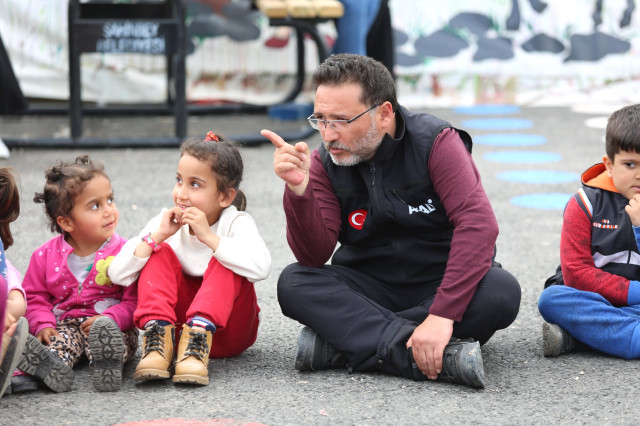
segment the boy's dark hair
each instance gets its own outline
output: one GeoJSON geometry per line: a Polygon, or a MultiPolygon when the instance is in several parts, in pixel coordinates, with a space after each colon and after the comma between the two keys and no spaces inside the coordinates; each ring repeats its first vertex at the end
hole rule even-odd
{"type": "Polygon", "coordinates": [[[369,106],[379,105],[387,101],[391,103],[393,110],[397,112],[398,104],[394,78],[386,67],[381,63],[369,57],[353,54],[337,54],[329,57],[317,68],[312,77],[312,84],[315,91],[321,85],[333,86],[351,83],[359,85],[362,89],[362,103],[369,106]]]}
{"type": "Polygon", "coordinates": [[[10,223],[14,221],[18,218],[20,211],[20,199],[18,183],[18,176],[15,170],[10,167],[0,168],[0,238],[2,241],[5,249],[9,248],[14,242],[10,228],[10,223]]]}
{"type": "Polygon", "coordinates": [[[68,217],[75,203],[76,198],[81,194],[87,183],[97,175],[101,175],[108,179],[102,163],[91,160],[89,155],[77,156],[74,163],[66,163],[58,160],[57,164],[51,167],[45,171],[46,182],[42,193],[36,193],[33,200],[36,203],[43,203],[50,230],[53,232],[63,233],[62,229],[57,222],[57,217],[68,217]]]}
{"type": "Polygon", "coordinates": [[[626,151],[640,153],[640,104],[629,105],[616,111],[609,117],[606,129],[606,155],[613,161],[615,154],[621,151],[626,151]]]}
{"type": "Polygon", "coordinates": [[[210,132],[205,141],[198,138],[189,138],[183,141],[180,147],[181,151],[181,157],[186,154],[210,165],[212,171],[216,177],[219,192],[225,192],[229,189],[235,189],[236,195],[232,203],[238,210],[243,211],[246,209],[246,198],[243,192],[239,188],[243,173],[243,161],[236,144],[224,136],[210,132]],[[216,139],[208,139],[213,136],[216,139]]]}

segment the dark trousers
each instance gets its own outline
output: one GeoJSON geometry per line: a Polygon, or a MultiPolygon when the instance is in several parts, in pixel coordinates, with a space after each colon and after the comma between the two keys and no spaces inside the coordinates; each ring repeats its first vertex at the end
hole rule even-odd
{"type": "MultiPolygon", "coordinates": [[[[435,289],[424,286],[411,286],[391,285],[381,282],[366,274],[351,268],[327,265],[321,268],[306,267],[296,263],[288,266],[282,271],[278,281],[278,298],[283,314],[313,328],[329,343],[345,355],[352,369],[356,371],[379,371],[394,375],[415,379],[415,370],[411,368],[406,343],[416,327],[426,319],[435,297],[435,289]]],[[[499,267],[492,267],[481,281],[461,321],[454,324],[453,337],[472,338],[484,345],[497,330],[507,328],[515,319],[519,310],[521,290],[517,281],[511,274],[499,267]]]]}

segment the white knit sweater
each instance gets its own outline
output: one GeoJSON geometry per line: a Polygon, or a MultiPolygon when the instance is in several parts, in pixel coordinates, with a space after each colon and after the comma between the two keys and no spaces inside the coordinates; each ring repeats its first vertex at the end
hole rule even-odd
{"type": "MultiPolygon", "coordinates": [[[[180,262],[185,274],[196,277],[202,277],[213,255],[222,265],[253,282],[266,279],[269,274],[271,265],[271,257],[266,245],[258,232],[255,222],[248,213],[237,210],[233,205],[222,211],[220,218],[210,229],[220,237],[218,249],[214,252],[207,246],[198,240],[196,236],[190,235],[188,225],[182,226],[179,231],[165,240],[172,248],[180,262]]],[[[140,272],[150,257],[140,258],[135,256],[134,252],[142,237],[154,232],[159,228],[162,216],[167,209],[163,209],[160,214],[150,220],[137,237],[129,240],[114,259],[108,269],[108,275],[112,282],[125,286],[132,284],[138,277],[140,272]]]]}

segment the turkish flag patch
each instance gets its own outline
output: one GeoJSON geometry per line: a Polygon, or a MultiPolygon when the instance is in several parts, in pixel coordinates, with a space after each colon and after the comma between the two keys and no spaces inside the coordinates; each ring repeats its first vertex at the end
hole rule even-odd
{"type": "Polygon", "coordinates": [[[349,214],[349,224],[354,228],[358,230],[362,229],[366,218],[367,212],[368,211],[360,209],[354,211],[349,214]]]}

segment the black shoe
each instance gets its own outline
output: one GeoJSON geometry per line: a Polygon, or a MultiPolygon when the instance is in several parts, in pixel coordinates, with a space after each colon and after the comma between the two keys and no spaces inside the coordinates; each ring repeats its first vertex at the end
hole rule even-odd
{"type": "Polygon", "coordinates": [[[295,361],[295,369],[302,371],[313,371],[337,368],[346,367],[347,361],[343,354],[327,343],[321,336],[308,326],[305,326],[300,333],[295,361]]]}
{"type": "Polygon", "coordinates": [[[28,321],[22,316],[17,322],[17,326],[13,334],[10,339],[8,344],[2,355],[2,361],[0,364],[0,397],[4,394],[10,383],[11,378],[20,360],[25,349],[25,345],[29,334],[29,330],[28,321]]]}
{"type": "MultiPolygon", "coordinates": [[[[480,388],[484,388],[485,384],[484,372],[481,352],[479,343],[469,339],[462,339],[452,338],[445,348],[443,354],[442,372],[438,375],[438,380],[449,383],[461,384],[472,387],[480,388]]],[[[409,360],[411,364],[412,374],[412,379],[420,382],[428,379],[418,368],[413,357],[411,346],[408,350],[409,360]]]]}
{"type": "Polygon", "coordinates": [[[37,379],[29,375],[14,375],[11,379],[10,389],[12,393],[19,393],[31,391],[38,390],[39,386],[39,383],[37,379]]]}
{"type": "Polygon", "coordinates": [[[122,382],[122,377],[124,346],[123,336],[117,324],[112,319],[105,316],[101,316],[95,320],[90,329],[89,338],[89,346],[93,359],[93,383],[96,390],[104,392],[120,390],[122,382]]]}
{"type": "Polygon", "coordinates": [[[452,339],[445,348],[443,355],[443,361],[442,370],[437,379],[446,382],[466,385],[472,387],[481,388],[485,388],[485,380],[482,356],[479,343],[470,339],[452,339]]]}
{"type": "Polygon", "coordinates": [[[566,331],[557,325],[545,322],[542,324],[543,346],[543,353],[545,357],[555,357],[567,352],[571,352],[577,349],[577,341],[566,331]]]}
{"type": "Polygon", "coordinates": [[[37,378],[43,381],[48,388],[56,392],[62,392],[70,390],[74,380],[74,371],[66,364],[62,360],[59,356],[40,343],[34,335],[28,335],[26,343],[24,353],[18,364],[18,368],[24,372],[37,378]]]}

